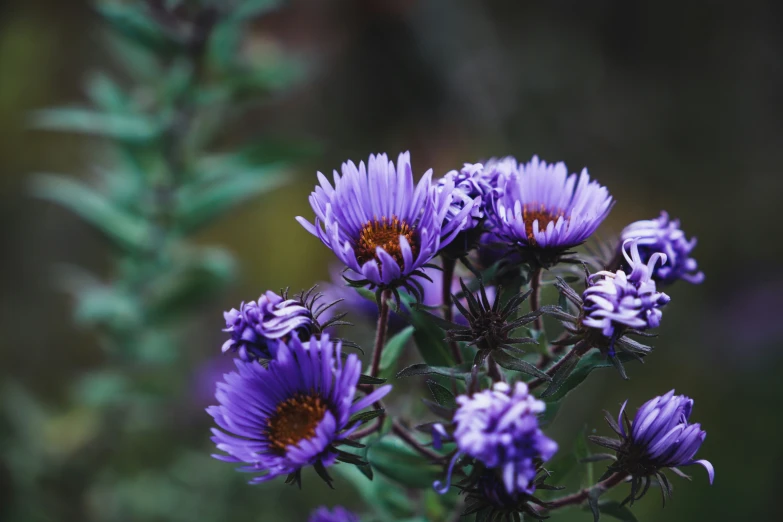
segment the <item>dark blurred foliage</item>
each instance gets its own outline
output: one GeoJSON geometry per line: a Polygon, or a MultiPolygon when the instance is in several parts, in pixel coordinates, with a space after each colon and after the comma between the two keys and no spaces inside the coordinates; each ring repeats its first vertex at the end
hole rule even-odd
{"type": "MultiPolygon", "coordinates": [[[[169,405],[169,419],[143,418],[135,435],[120,446],[92,444],[96,421],[89,406],[65,409],[71,381],[105,363],[94,335],[71,324],[71,303],[55,285],[52,267],[65,262],[108,273],[106,244],[71,213],[28,196],[29,172],[56,171],[88,176],[101,141],[28,129],[31,110],[84,100],[83,85],[88,71],[114,68],[97,18],[83,1],[0,1],[0,199],[2,249],[0,387],[0,520],[92,520],[304,520],[312,506],[340,501],[361,508],[361,501],[346,481],[333,493],[308,474],[303,492],[276,483],[252,488],[226,464],[211,460],[203,385],[198,382],[221,345],[221,311],[272,287],[302,288],[327,277],[331,254],[296,224],[294,215],[311,215],[306,201],[317,169],[328,172],[347,158],[363,159],[371,152],[410,150],[418,173],[431,166],[440,175],[464,162],[508,153],[525,160],[535,152],[548,160],[565,160],[573,171],[585,166],[619,201],[602,229],[607,236],[631,221],[656,216],[661,208],[682,219],[684,230],[700,239],[695,254],[708,279],[701,286],[675,285],[653,356],[624,383],[614,372],[595,372],[579,396],[571,396],[550,433],[565,449],[582,426],[604,434],[600,409],[614,410],[627,397],[632,409],[673,387],[697,400],[693,416],[709,433],[700,455],[713,461],[718,476],[712,488],[697,468],[693,484],[677,479],[674,499],[662,512],[657,495],[649,495],[634,509],[640,520],[772,520],[783,515],[776,493],[783,456],[778,434],[783,425],[776,415],[783,393],[775,383],[783,367],[780,351],[783,242],[776,228],[783,182],[777,171],[782,162],[783,40],[780,3],[582,2],[314,1],[297,1],[259,21],[244,46],[282,47],[306,57],[312,68],[308,82],[243,117],[242,134],[283,133],[316,138],[323,152],[300,163],[293,182],[218,222],[199,237],[204,243],[220,243],[236,253],[243,269],[241,281],[218,300],[203,307],[186,325],[183,362],[170,371],[182,394],[169,405]],[[101,460],[111,457],[116,467],[96,476],[101,460]]],[[[587,520],[589,515],[577,511],[558,514],[556,520],[587,520]]]]}

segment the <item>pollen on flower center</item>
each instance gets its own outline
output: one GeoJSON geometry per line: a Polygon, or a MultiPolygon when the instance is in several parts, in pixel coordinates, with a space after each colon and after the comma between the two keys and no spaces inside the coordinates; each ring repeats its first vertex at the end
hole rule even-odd
{"type": "Polygon", "coordinates": [[[391,219],[385,217],[367,222],[361,229],[356,251],[358,263],[363,264],[377,257],[376,253],[377,247],[381,247],[387,253],[396,260],[400,267],[404,269],[404,262],[399,239],[403,235],[407,240],[414,256],[417,254],[418,248],[415,229],[406,222],[392,215],[391,219]]]}
{"type": "Polygon", "coordinates": [[[317,427],[327,411],[327,405],[319,396],[305,395],[296,395],[278,404],[276,411],[267,421],[267,433],[270,449],[283,453],[288,446],[295,445],[301,441],[313,438],[317,427]]]}
{"type": "Polygon", "coordinates": [[[559,218],[564,217],[564,212],[558,209],[554,212],[542,205],[526,204],[523,208],[523,219],[526,235],[530,244],[535,246],[536,242],[533,231],[533,223],[538,219],[538,227],[539,231],[544,231],[550,222],[556,222],[559,218]]]}

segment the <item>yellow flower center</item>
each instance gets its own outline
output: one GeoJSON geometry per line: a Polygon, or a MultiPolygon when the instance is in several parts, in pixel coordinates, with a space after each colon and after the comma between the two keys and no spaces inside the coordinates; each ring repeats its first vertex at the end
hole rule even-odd
{"type": "Polygon", "coordinates": [[[392,215],[391,219],[385,217],[367,222],[361,229],[356,251],[358,261],[361,265],[377,257],[376,251],[379,246],[397,262],[401,269],[405,267],[399,237],[404,236],[407,240],[415,257],[418,251],[418,246],[415,241],[416,237],[415,229],[406,222],[392,215]]]}
{"type": "Polygon", "coordinates": [[[525,225],[526,236],[530,245],[537,245],[533,231],[533,224],[537,219],[539,232],[545,230],[550,222],[556,222],[559,218],[564,217],[564,212],[558,208],[554,213],[546,208],[543,204],[539,205],[533,204],[523,206],[523,221],[525,225]]]}
{"type": "Polygon", "coordinates": [[[282,454],[288,446],[295,445],[304,440],[309,440],[315,436],[315,430],[327,411],[327,405],[320,397],[311,395],[296,395],[278,404],[274,415],[267,420],[267,434],[270,446],[273,450],[282,454]]]}

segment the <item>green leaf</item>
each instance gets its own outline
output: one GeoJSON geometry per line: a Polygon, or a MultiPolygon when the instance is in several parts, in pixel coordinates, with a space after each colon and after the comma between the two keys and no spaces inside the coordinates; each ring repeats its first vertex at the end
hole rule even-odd
{"type": "Polygon", "coordinates": [[[470,373],[471,363],[466,363],[453,367],[447,367],[431,366],[420,363],[409,366],[397,373],[397,378],[414,376],[419,375],[440,375],[459,380],[465,380],[465,376],[470,373]]]}
{"type": "Polygon", "coordinates": [[[350,418],[349,424],[352,424],[356,422],[361,422],[363,423],[378,417],[382,415],[385,410],[380,409],[359,413],[350,418]]]}
{"type": "Polygon", "coordinates": [[[491,356],[500,366],[506,369],[520,372],[531,376],[543,378],[548,381],[552,379],[545,373],[529,362],[514,357],[500,350],[495,350],[491,356]]]}
{"type": "Polygon", "coordinates": [[[454,394],[447,388],[429,379],[427,382],[429,389],[438,405],[448,408],[456,408],[456,403],[454,394]]]}
{"type": "Polygon", "coordinates": [[[389,339],[381,355],[380,368],[379,376],[385,378],[390,377],[393,373],[399,358],[404,348],[412,336],[414,328],[410,325],[389,339]]]}
{"type": "Polygon", "coordinates": [[[396,522],[414,515],[413,506],[409,498],[401,488],[387,480],[382,476],[376,476],[370,481],[358,466],[342,465],[329,468],[352,484],[359,494],[366,505],[372,506],[379,517],[385,522],[396,522]]]}
{"type": "Polygon", "coordinates": [[[598,522],[600,518],[600,511],[598,503],[598,499],[600,495],[600,491],[597,487],[589,491],[587,500],[588,506],[594,517],[594,522],[598,522]]]}
{"type": "Polygon", "coordinates": [[[382,378],[377,378],[366,375],[360,375],[359,380],[359,384],[366,384],[375,385],[384,384],[387,380],[382,378]]]}
{"type": "Polygon", "coordinates": [[[258,17],[266,14],[278,8],[282,2],[281,0],[243,0],[238,6],[231,11],[229,15],[235,19],[246,19],[258,17]]]}
{"type": "Polygon", "coordinates": [[[159,324],[175,319],[211,298],[218,291],[222,290],[233,277],[236,271],[235,261],[227,251],[216,248],[203,248],[199,249],[187,248],[176,253],[172,270],[159,276],[150,283],[147,298],[147,303],[150,319],[159,324]]]}
{"type": "MultiPolygon", "coordinates": [[[[593,351],[580,359],[573,370],[559,387],[551,394],[546,396],[542,395],[549,402],[558,401],[583,382],[593,370],[609,367],[613,367],[612,362],[599,351],[593,351]]],[[[617,358],[624,362],[636,361],[637,359],[630,355],[619,351],[617,358]]]]}
{"type": "Polygon", "coordinates": [[[426,459],[417,453],[396,437],[388,436],[369,447],[368,454],[368,460],[377,472],[404,486],[412,488],[430,488],[435,480],[439,479],[442,473],[442,467],[428,463],[426,459]]]}
{"type": "Polygon", "coordinates": [[[146,251],[149,247],[149,242],[152,236],[152,230],[145,221],[138,217],[126,212],[86,185],[74,179],[56,175],[38,174],[32,180],[32,193],[37,197],[57,203],[70,210],[95,227],[114,243],[120,247],[133,252],[146,251]]]}
{"type": "Polygon", "coordinates": [[[442,329],[438,326],[436,322],[429,318],[429,314],[424,311],[417,310],[413,305],[411,296],[404,296],[402,300],[404,308],[411,323],[414,327],[414,337],[417,348],[425,363],[434,366],[452,366],[455,362],[449,346],[445,339],[445,335],[442,329]]]}
{"type": "Polygon", "coordinates": [[[37,128],[94,135],[118,140],[128,143],[147,143],[158,138],[163,130],[163,125],[152,118],[142,114],[125,114],[101,112],[84,108],[63,108],[46,109],[34,112],[31,117],[31,125],[37,128]]]}
{"type": "Polygon", "coordinates": [[[183,233],[189,233],[215,221],[217,218],[238,206],[282,185],[285,179],[281,174],[269,171],[262,175],[255,174],[237,175],[211,183],[201,184],[197,187],[189,186],[183,187],[177,192],[176,201],[175,218],[178,230],[183,233]]]}
{"type": "Polygon", "coordinates": [[[109,2],[100,2],[95,6],[98,12],[115,31],[134,43],[160,54],[169,55],[175,52],[184,50],[183,39],[171,29],[161,26],[139,7],[144,4],[109,2]]]}
{"type": "Polygon", "coordinates": [[[290,56],[280,59],[275,63],[265,63],[256,69],[235,68],[222,74],[220,80],[222,86],[230,90],[230,95],[237,101],[257,101],[266,95],[285,90],[290,88],[304,78],[306,69],[305,64],[290,56]]]}
{"type": "Polygon", "coordinates": [[[90,98],[100,109],[110,113],[121,113],[127,109],[128,101],[128,97],[119,85],[109,76],[101,72],[92,73],[87,83],[87,91],[90,98]]]}
{"type": "Polygon", "coordinates": [[[542,393],[541,398],[547,398],[553,396],[558,392],[579,363],[580,358],[570,352],[564,356],[565,360],[559,361],[559,365],[556,370],[547,389],[542,393]]]}

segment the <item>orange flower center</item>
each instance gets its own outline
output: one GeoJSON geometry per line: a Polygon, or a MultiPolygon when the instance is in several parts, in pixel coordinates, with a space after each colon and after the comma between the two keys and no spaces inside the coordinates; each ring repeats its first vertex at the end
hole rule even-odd
{"type": "Polygon", "coordinates": [[[564,217],[564,212],[559,209],[555,212],[549,211],[543,204],[539,205],[533,204],[529,205],[525,204],[523,208],[523,221],[525,225],[525,229],[529,244],[535,245],[536,242],[533,231],[533,224],[537,219],[539,232],[545,230],[550,222],[556,222],[559,218],[564,217]]]}
{"type": "Polygon", "coordinates": [[[327,411],[327,405],[320,397],[309,395],[297,395],[278,404],[275,414],[268,419],[267,426],[267,434],[270,446],[274,450],[282,454],[288,446],[295,445],[301,441],[310,439],[315,436],[315,430],[327,411]]]}
{"type": "Polygon", "coordinates": [[[406,222],[392,215],[391,219],[384,217],[380,220],[376,219],[368,222],[362,227],[357,246],[356,252],[359,263],[363,264],[373,259],[377,259],[376,249],[380,247],[398,262],[399,267],[404,269],[404,260],[399,240],[400,236],[405,236],[411,248],[414,258],[418,250],[415,230],[406,222]]]}

